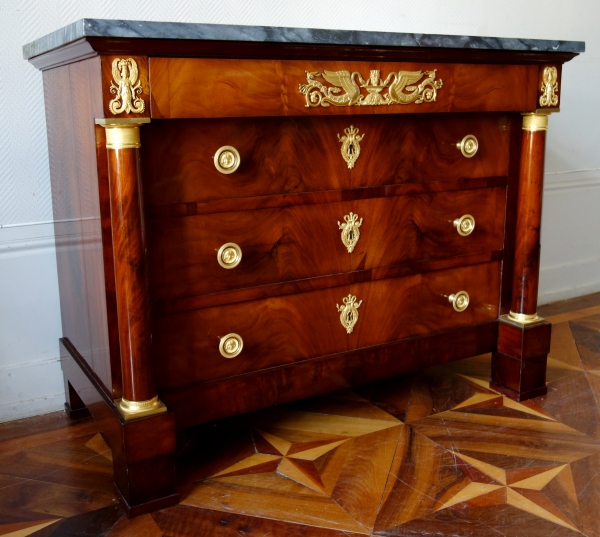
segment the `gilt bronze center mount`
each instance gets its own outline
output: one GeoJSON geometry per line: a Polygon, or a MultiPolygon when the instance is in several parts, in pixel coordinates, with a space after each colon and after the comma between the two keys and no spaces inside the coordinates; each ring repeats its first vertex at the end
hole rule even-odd
{"type": "Polygon", "coordinates": [[[436,80],[436,69],[429,71],[405,71],[391,72],[386,78],[382,80],[380,70],[370,70],[370,76],[365,80],[358,71],[352,73],[348,70],[332,71],[306,71],[307,79],[307,84],[299,84],[299,90],[306,98],[306,107],[328,107],[332,104],[336,106],[369,106],[403,104],[418,104],[434,102],[437,97],[437,90],[442,89],[443,83],[442,79],[436,80]],[[328,87],[317,79],[322,78],[334,87],[328,87]],[[366,95],[361,92],[361,88],[366,90],[366,95]],[[344,93],[340,95],[343,89],[344,93]]]}

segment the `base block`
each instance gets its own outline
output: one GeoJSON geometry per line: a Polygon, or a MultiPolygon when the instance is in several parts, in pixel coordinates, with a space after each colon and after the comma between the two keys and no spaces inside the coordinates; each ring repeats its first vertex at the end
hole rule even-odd
{"type": "Polygon", "coordinates": [[[85,411],[92,415],[112,451],[115,486],[118,497],[128,516],[133,517],[179,503],[179,499],[175,486],[175,468],[176,434],[174,413],[168,412],[126,421],[121,415],[111,397],[73,345],[66,338],[60,340],[63,373],[72,393],[68,392],[69,405],[77,404],[75,411],[85,411]]]}
{"type": "Polygon", "coordinates": [[[126,514],[129,518],[133,518],[145,514],[169,507],[178,504],[180,500],[178,494],[173,494],[156,499],[148,502],[135,505],[130,505],[122,494],[116,483],[114,489],[116,495],[119,502],[124,509],[126,514]]]}
{"type": "Polygon", "coordinates": [[[514,391],[490,381],[489,386],[493,389],[502,394],[518,402],[520,402],[540,396],[545,395],[548,391],[546,386],[529,391],[525,392],[520,392],[514,391]]]}
{"type": "Polygon", "coordinates": [[[523,401],[547,393],[546,380],[547,356],[550,349],[551,331],[551,324],[545,321],[527,325],[522,325],[501,319],[499,325],[498,350],[492,354],[492,379],[490,383],[490,387],[517,401],[523,401]]]}

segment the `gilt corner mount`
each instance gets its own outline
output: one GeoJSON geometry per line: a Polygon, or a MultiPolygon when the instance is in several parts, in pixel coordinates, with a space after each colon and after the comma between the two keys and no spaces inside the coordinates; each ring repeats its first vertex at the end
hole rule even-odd
{"type": "Polygon", "coordinates": [[[111,84],[110,92],[117,95],[110,101],[109,108],[113,115],[117,115],[123,113],[143,113],[145,109],[145,101],[138,95],[142,93],[142,84],[139,78],[139,71],[137,63],[133,58],[123,59],[119,58],[115,58],[112,63],[112,70],[113,80],[111,84]]]}
{"type": "Polygon", "coordinates": [[[558,104],[559,98],[557,93],[559,89],[558,80],[558,73],[557,68],[553,66],[549,66],[544,69],[543,74],[543,80],[541,88],[541,95],[539,99],[539,103],[541,107],[556,107],[558,104]]]}
{"type": "Polygon", "coordinates": [[[365,106],[403,104],[418,104],[436,101],[437,91],[443,87],[442,79],[436,80],[436,70],[430,71],[402,71],[390,73],[384,81],[381,77],[381,70],[371,70],[369,78],[365,81],[359,73],[345,70],[337,71],[329,71],[325,70],[321,73],[306,71],[307,79],[307,84],[299,84],[299,91],[306,97],[306,107],[329,107],[331,103],[335,106],[365,106]],[[321,77],[335,87],[327,87],[316,78],[321,77]],[[368,95],[361,94],[361,88],[367,89],[368,95]],[[338,95],[343,89],[345,93],[338,95]]]}

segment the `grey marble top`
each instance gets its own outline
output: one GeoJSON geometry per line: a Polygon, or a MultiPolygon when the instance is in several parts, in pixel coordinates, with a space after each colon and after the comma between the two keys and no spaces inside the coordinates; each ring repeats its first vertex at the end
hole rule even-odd
{"type": "Polygon", "coordinates": [[[585,42],[570,41],[442,35],[336,30],[276,27],[224,25],[210,24],[137,21],[96,19],[82,19],[23,46],[23,53],[25,60],[85,37],[150,38],[285,43],[310,44],[450,48],[524,51],[565,52],[582,53],[585,49],[585,42]]]}

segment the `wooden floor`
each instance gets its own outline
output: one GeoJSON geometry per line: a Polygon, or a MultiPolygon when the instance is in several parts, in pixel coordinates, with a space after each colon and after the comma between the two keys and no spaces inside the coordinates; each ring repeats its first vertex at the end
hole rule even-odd
{"type": "Polygon", "coordinates": [[[391,536],[449,535],[483,537],[519,537],[600,536],[600,293],[539,309],[553,324],[553,344],[549,359],[548,395],[520,404],[489,390],[489,355],[483,356],[346,391],[318,397],[188,431],[182,439],[178,465],[181,505],[130,520],[124,516],[113,495],[111,454],[92,420],[70,423],[62,413],[0,425],[0,536],[156,537],[207,536],[336,537],[366,535],[391,536]]]}

